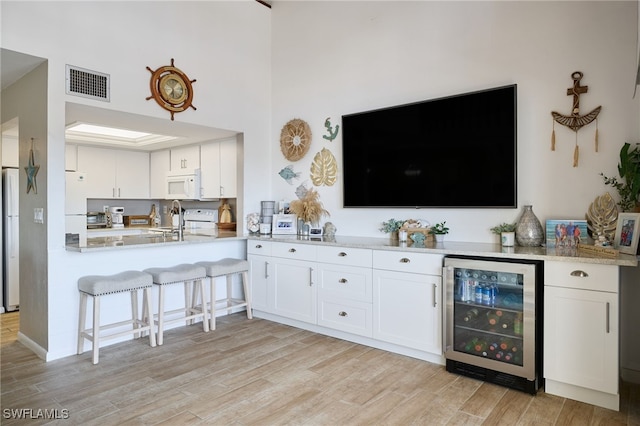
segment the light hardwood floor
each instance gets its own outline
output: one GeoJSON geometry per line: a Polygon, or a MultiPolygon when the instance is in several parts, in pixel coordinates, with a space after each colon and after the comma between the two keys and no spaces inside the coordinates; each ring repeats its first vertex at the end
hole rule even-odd
{"type": "MultiPolygon", "coordinates": [[[[67,425],[209,424],[222,425],[438,425],[640,425],[640,386],[623,384],[621,411],[615,412],[540,392],[535,396],[448,373],[441,366],[259,319],[247,320],[245,315],[239,314],[218,318],[217,330],[205,334],[199,325],[182,327],[166,332],[164,346],[151,348],[145,338],[101,348],[99,365],[91,364],[90,352],[45,363],[16,341],[18,313],[1,314],[1,425],[26,424],[25,420],[8,419],[8,409],[30,409],[29,417],[37,417],[39,408],[66,418],[55,423],[67,425]]],[[[52,420],[34,419],[27,424],[45,424],[52,420]]]]}

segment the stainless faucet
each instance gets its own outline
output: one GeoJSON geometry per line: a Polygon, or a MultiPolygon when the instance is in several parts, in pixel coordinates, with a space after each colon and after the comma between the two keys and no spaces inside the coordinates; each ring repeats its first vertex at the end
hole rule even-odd
{"type": "MultiPolygon", "coordinates": [[[[173,200],[172,203],[171,212],[172,216],[176,214],[175,213],[174,210],[177,203],[178,215],[179,218],[178,223],[178,235],[179,241],[183,241],[183,214],[181,204],[178,200],[173,200]]],[[[174,230],[173,227],[173,219],[172,222],[172,231],[174,230]]]]}

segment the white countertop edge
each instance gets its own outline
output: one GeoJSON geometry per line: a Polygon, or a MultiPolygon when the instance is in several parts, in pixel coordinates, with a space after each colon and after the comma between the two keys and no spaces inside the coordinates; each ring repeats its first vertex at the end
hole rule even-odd
{"type": "Polygon", "coordinates": [[[377,250],[386,250],[450,255],[454,255],[536,260],[585,263],[637,267],[640,256],[621,254],[615,258],[600,257],[583,254],[577,254],[575,249],[569,250],[567,254],[558,253],[555,248],[539,247],[516,247],[503,248],[500,244],[446,241],[438,244],[419,247],[414,246],[412,242],[403,243],[389,238],[353,237],[336,235],[332,240],[325,237],[303,237],[295,235],[269,235],[251,234],[245,237],[249,240],[283,242],[322,245],[326,245],[377,250]]]}
{"type": "Polygon", "coordinates": [[[200,239],[192,239],[184,241],[177,241],[157,242],[146,244],[119,245],[109,246],[101,246],[79,247],[71,245],[64,246],[66,250],[72,252],[81,252],[79,253],[106,251],[138,249],[146,249],[158,247],[191,245],[196,244],[214,243],[234,241],[247,240],[247,236],[228,236],[224,237],[204,237],[200,239]]]}

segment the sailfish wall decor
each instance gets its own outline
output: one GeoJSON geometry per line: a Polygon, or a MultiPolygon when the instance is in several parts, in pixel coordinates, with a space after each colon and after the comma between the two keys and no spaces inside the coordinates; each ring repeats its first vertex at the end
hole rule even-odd
{"type": "Polygon", "coordinates": [[[563,115],[554,111],[551,112],[554,122],[551,140],[551,150],[555,152],[555,122],[568,127],[575,132],[576,136],[575,146],[574,150],[573,167],[578,167],[579,151],[577,133],[580,128],[596,120],[595,143],[595,152],[598,152],[598,137],[597,118],[601,110],[601,106],[597,107],[590,112],[584,115],[580,115],[579,108],[579,102],[580,94],[588,92],[588,86],[581,86],[580,82],[583,76],[583,72],[577,71],[572,73],[573,87],[567,88],[567,96],[573,96],[573,105],[571,115],[563,115]]]}

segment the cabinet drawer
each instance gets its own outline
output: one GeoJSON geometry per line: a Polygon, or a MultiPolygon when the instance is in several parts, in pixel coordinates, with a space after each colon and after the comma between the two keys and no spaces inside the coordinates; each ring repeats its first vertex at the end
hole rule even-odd
{"type": "Polygon", "coordinates": [[[371,268],[372,264],[372,250],[368,249],[338,247],[320,246],[318,248],[318,261],[320,262],[341,265],[345,265],[367,267],[371,268]]]}
{"type": "Polygon", "coordinates": [[[336,297],[372,303],[372,270],[369,268],[365,268],[336,265],[321,265],[319,272],[320,290],[322,294],[336,297]]]}
{"type": "Polygon", "coordinates": [[[338,330],[368,337],[372,337],[372,304],[354,301],[345,303],[346,302],[330,299],[321,299],[319,305],[320,311],[318,321],[318,325],[327,327],[338,330]]]}
{"type": "Polygon", "coordinates": [[[418,273],[442,276],[443,255],[395,251],[373,250],[373,267],[377,269],[390,270],[392,271],[418,273]]]}
{"type": "Polygon", "coordinates": [[[248,239],[247,242],[247,254],[255,254],[259,255],[270,256],[272,251],[272,242],[268,241],[262,241],[252,240],[248,239]]]}
{"type": "Polygon", "coordinates": [[[582,263],[545,261],[545,285],[560,287],[611,292],[617,293],[619,290],[619,267],[614,265],[606,265],[582,263]]]}
{"type": "Polygon", "coordinates": [[[298,259],[302,260],[315,261],[317,256],[317,246],[310,244],[306,244],[284,243],[274,242],[272,246],[272,256],[293,259],[298,259]]]}

